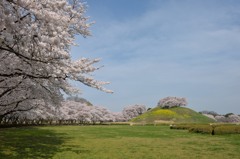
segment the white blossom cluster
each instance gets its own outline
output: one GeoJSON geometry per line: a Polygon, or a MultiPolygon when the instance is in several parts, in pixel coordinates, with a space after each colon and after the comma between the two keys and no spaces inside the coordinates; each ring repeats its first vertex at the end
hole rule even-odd
{"type": "Polygon", "coordinates": [[[49,105],[40,101],[39,102],[34,104],[36,104],[36,106],[27,111],[17,111],[12,113],[5,116],[0,120],[0,124],[41,124],[42,121],[46,121],[50,122],[58,120],[57,114],[59,114],[59,112],[56,108],[51,105],[49,105]]]}
{"type": "MultiPolygon", "coordinates": [[[[91,106],[86,102],[82,102],[83,100],[75,101],[70,98],[70,100],[66,100],[62,102],[62,104],[57,107],[53,107],[52,105],[47,105],[39,101],[38,105],[30,110],[26,111],[17,111],[7,115],[0,120],[0,125],[3,124],[53,124],[51,123],[60,124],[93,124],[97,123],[116,122],[125,122],[146,112],[146,107],[143,105],[133,105],[125,107],[121,112],[112,112],[105,108],[100,106],[91,106]]],[[[74,97],[73,99],[81,99],[83,98],[78,98],[74,97]]]]}
{"type": "Polygon", "coordinates": [[[218,120],[215,118],[216,117],[211,114],[201,114],[203,115],[216,121],[218,120]]]}
{"type": "Polygon", "coordinates": [[[12,113],[4,117],[3,123],[14,124],[12,123],[19,124],[31,124],[29,123],[36,124],[43,124],[43,122],[49,124],[53,122],[57,124],[92,124],[102,122],[110,122],[115,121],[115,117],[118,117],[105,108],[96,106],[91,106],[87,105],[87,103],[76,102],[74,101],[68,100],[63,102],[62,101],[62,105],[58,107],[48,106],[48,107],[44,104],[43,103],[37,107],[28,111],[26,111],[20,112],[20,111],[12,113]]]}
{"type": "Polygon", "coordinates": [[[142,105],[135,104],[137,105],[131,105],[124,108],[122,112],[123,116],[127,121],[142,114],[146,112],[146,106],[142,105]]]}
{"type": "Polygon", "coordinates": [[[213,119],[218,122],[233,123],[239,123],[240,121],[240,116],[232,113],[229,113],[225,115],[221,115],[216,113],[217,112],[209,111],[203,111],[199,113],[201,113],[201,114],[210,118],[213,119]]]}
{"type": "Polygon", "coordinates": [[[237,114],[233,114],[228,116],[220,115],[215,116],[215,120],[218,122],[222,122],[233,123],[237,123],[235,122],[239,123],[240,121],[240,116],[236,115],[237,114]]]}
{"type": "Polygon", "coordinates": [[[88,123],[107,122],[115,121],[115,117],[114,116],[110,111],[103,107],[95,106],[89,106],[85,103],[83,103],[72,101],[65,101],[60,108],[60,112],[59,117],[60,120],[71,120],[76,121],[79,123],[85,124],[88,123]]]}
{"type": "Polygon", "coordinates": [[[205,111],[201,111],[198,113],[204,114],[208,114],[213,116],[214,117],[218,115],[220,115],[214,111],[210,111],[204,110],[205,111]]]}
{"type": "Polygon", "coordinates": [[[70,50],[70,46],[75,45],[74,40],[75,35],[81,35],[85,37],[90,35],[89,28],[92,23],[88,23],[88,19],[85,15],[85,4],[75,0],[1,0],[0,3],[0,118],[11,113],[19,111],[29,110],[38,105],[39,100],[44,103],[48,102],[52,104],[61,101],[62,91],[68,94],[77,93],[79,90],[71,86],[68,80],[74,80],[103,91],[111,93],[112,91],[106,89],[102,86],[109,83],[97,81],[92,77],[91,73],[100,68],[94,66],[100,59],[95,59],[81,58],[75,61],[71,61],[70,50]]]}
{"type": "Polygon", "coordinates": [[[187,101],[186,98],[178,97],[166,97],[162,99],[158,102],[158,106],[164,108],[169,108],[179,106],[185,106],[187,105],[187,101]]]}
{"type": "Polygon", "coordinates": [[[115,122],[124,122],[128,120],[124,117],[124,116],[122,112],[112,112],[113,117],[114,115],[115,122]]]}

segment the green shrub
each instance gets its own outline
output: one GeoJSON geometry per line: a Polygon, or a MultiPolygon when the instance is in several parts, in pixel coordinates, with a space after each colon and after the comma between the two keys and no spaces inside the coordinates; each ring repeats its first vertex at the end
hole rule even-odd
{"type": "Polygon", "coordinates": [[[184,130],[188,129],[193,125],[187,124],[179,124],[175,125],[170,125],[170,129],[177,129],[184,130]]]}
{"type": "Polygon", "coordinates": [[[197,126],[193,126],[189,128],[189,132],[199,133],[210,134],[212,133],[213,128],[209,125],[195,125],[197,126]]]}
{"type": "Polygon", "coordinates": [[[227,125],[221,125],[216,127],[215,130],[215,134],[220,134],[218,135],[223,134],[240,134],[240,125],[229,125],[225,124],[227,125]]]}
{"type": "Polygon", "coordinates": [[[170,129],[176,129],[189,130],[189,132],[198,133],[210,134],[214,135],[231,134],[240,134],[240,125],[230,124],[216,124],[212,125],[204,124],[175,124],[177,125],[172,125],[171,124],[170,129]]]}
{"type": "Polygon", "coordinates": [[[177,129],[184,130],[188,130],[193,127],[201,125],[207,125],[205,124],[190,123],[181,123],[183,124],[178,124],[170,125],[170,129],[177,129]]]}

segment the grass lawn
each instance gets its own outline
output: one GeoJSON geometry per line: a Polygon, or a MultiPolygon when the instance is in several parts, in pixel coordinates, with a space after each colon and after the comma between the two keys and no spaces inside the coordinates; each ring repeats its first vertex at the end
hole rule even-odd
{"type": "Polygon", "coordinates": [[[213,136],[206,134],[201,134],[189,133],[185,130],[172,130],[167,126],[133,126],[123,125],[119,126],[115,125],[116,126],[63,126],[41,127],[14,128],[0,129],[0,159],[176,159],[186,158],[199,159],[207,159],[211,158],[224,159],[239,159],[240,153],[240,134],[230,135],[217,135],[213,136]]]}

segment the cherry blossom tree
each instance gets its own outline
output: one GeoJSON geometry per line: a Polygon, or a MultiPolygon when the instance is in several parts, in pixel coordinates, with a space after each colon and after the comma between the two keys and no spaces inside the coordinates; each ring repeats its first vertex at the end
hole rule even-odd
{"type": "Polygon", "coordinates": [[[218,120],[214,118],[216,117],[211,114],[207,114],[203,113],[201,114],[203,115],[216,121],[218,120]]]}
{"type": "Polygon", "coordinates": [[[233,123],[240,122],[240,117],[238,115],[231,113],[228,114],[230,115],[219,115],[215,116],[215,119],[219,122],[233,123]]]}
{"type": "Polygon", "coordinates": [[[85,103],[83,103],[72,101],[66,100],[68,101],[63,102],[62,107],[61,105],[60,110],[59,119],[63,121],[78,122],[76,123],[85,124],[90,123],[94,124],[98,122],[106,122],[115,121],[115,118],[113,114],[107,109],[103,107],[97,106],[89,106],[85,103]]]}
{"type": "Polygon", "coordinates": [[[145,111],[146,113],[146,106],[142,105],[139,105],[138,104],[134,105],[128,106],[123,109],[122,113],[124,117],[127,121],[144,113],[145,111]]]}
{"type": "Polygon", "coordinates": [[[210,111],[204,110],[206,111],[202,111],[198,113],[204,114],[208,114],[214,116],[220,115],[214,111],[210,111]]]}
{"type": "Polygon", "coordinates": [[[228,118],[228,122],[232,123],[239,122],[240,122],[240,117],[239,116],[235,114],[232,114],[227,117],[228,118]]]}
{"type": "Polygon", "coordinates": [[[5,116],[18,111],[28,111],[38,106],[38,102],[49,103],[53,106],[59,104],[62,99],[62,92],[69,94],[79,93],[78,89],[72,86],[69,82],[71,80],[77,81],[91,87],[110,93],[113,92],[102,87],[109,82],[96,81],[90,74],[100,68],[93,65],[99,61],[99,59],[95,59],[81,58],[75,61],[71,60],[70,49],[72,45],[76,45],[74,42],[76,34],[85,37],[90,36],[89,28],[91,24],[85,14],[86,9],[85,5],[77,0],[53,0],[49,1],[17,0],[1,0],[0,3],[0,120],[5,116]]]}
{"type": "Polygon", "coordinates": [[[186,98],[176,97],[166,97],[162,99],[158,102],[158,106],[162,107],[163,108],[169,108],[177,106],[185,106],[187,105],[187,101],[186,98]]]}
{"type": "Polygon", "coordinates": [[[60,124],[93,124],[107,122],[111,122],[116,121],[116,118],[114,114],[107,109],[103,107],[97,106],[90,106],[86,103],[76,102],[71,100],[67,100],[62,102],[62,104],[58,107],[54,107],[50,105],[47,106],[43,103],[39,103],[38,107],[35,108],[28,111],[22,111],[24,112],[17,111],[12,113],[5,116],[0,124],[53,124],[51,123],[60,124]]]}
{"type": "Polygon", "coordinates": [[[113,112],[112,115],[114,116],[115,122],[123,122],[127,121],[122,112],[113,112]]]}
{"type": "Polygon", "coordinates": [[[28,111],[16,111],[12,113],[5,116],[4,115],[3,122],[1,123],[6,124],[43,124],[44,122],[50,124],[54,121],[58,120],[57,116],[59,113],[57,108],[50,105],[46,105],[45,103],[39,102],[37,107],[28,111]]]}

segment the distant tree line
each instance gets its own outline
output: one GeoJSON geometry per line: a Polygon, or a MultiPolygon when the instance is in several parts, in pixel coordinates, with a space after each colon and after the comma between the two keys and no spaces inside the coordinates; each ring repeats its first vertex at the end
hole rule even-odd
{"type": "Polygon", "coordinates": [[[108,122],[125,122],[139,115],[140,115],[146,111],[146,107],[143,105],[131,105],[126,107],[120,112],[112,112],[105,108],[100,106],[93,106],[90,102],[83,98],[77,97],[69,97],[58,106],[59,107],[54,107],[50,105],[46,106],[44,103],[40,104],[35,108],[28,111],[18,111],[7,115],[0,119],[0,125],[27,125],[58,124],[64,125],[65,124],[102,124],[108,122]]]}
{"type": "MultiPolygon", "coordinates": [[[[67,124],[78,124],[82,125],[87,124],[102,124],[112,122],[125,122],[130,120],[142,114],[151,109],[150,108],[146,109],[146,106],[137,104],[124,107],[121,112],[112,112],[105,108],[100,106],[96,106],[91,103],[87,100],[83,98],[76,96],[73,96],[65,98],[67,99],[60,103],[57,107],[43,102],[39,102],[37,106],[31,109],[23,111],[15,111],[6,115],[0,119],[0,125],[25,125],[60,124],[62,125],[67,124]]],[[[240,116],[230,113],[224,115],[220,115],[213,111],[203,111],[198,113],[200,113],[208,117],[213,119],[218,122],[240,122],[240,116]]],[[[174,107],[182,106],[186,106],[187,102],[185,98],[173,97],[167,97],[160,100],[158,104],[162,109],[166,109],[174,107]]]]}
{"type": "Polygon", "coordinates": [[[239,115],[232,113],[228,113],[224,115],[219,114],[213,111],[200,111],[202,112],[198,112],[208,117],[213,119],[218,122],[231,123],[233,123],[240,122],[240,115],[239,115]]]}

